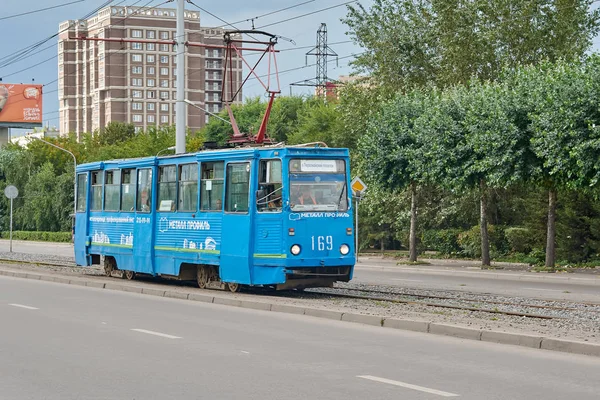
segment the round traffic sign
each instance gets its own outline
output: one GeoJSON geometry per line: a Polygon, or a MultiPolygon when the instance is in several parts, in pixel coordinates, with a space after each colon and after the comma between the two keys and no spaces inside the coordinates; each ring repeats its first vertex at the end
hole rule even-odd
{"type": "Polygon", "coordinates": [[[14,185],[10,185],[5,188],[4,193],[7,198],[12,199],[16,198],[18,195],[18,190],[14,185]]]}

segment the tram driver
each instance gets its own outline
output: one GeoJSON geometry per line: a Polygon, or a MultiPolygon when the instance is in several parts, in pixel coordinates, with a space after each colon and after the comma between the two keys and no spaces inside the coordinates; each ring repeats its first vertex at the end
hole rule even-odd
{"type": "Polygon", "coordinates": [[[297,199],[297,203],[301,205],[316,205],[317,203],[316,199],[312,191],[311,187],[307,185],[303,185],[300,190],[300,192],[297,199]]]}

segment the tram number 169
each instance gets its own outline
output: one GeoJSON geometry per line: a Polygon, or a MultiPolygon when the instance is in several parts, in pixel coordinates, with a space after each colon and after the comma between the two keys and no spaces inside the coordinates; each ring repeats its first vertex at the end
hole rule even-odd
{"type": "Polygon", "coordinates": [[[322,251],[327,250],[332,250],[333,248],[333,237],[331,236],[311,236],[311,240],[312,248],[313,251],[316,250],[322,251]]]}

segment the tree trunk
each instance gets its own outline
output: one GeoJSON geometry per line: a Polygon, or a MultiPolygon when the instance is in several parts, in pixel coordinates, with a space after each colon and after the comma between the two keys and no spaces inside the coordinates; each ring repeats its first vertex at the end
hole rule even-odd
{"type": "Polygon", "coordinates": [[[553,269],[555,266],[555,241],[556,229],[555,225],[556,213],[556,208],[557,194],[555,189],[550,189],[549,194],[548,212],[547,229],[547,233],[546,254],[545,267],[553,269]]]}
{"type": "Polygon", "coordinates": [[[410,222],[409,245],[409,262],[417,262],[417,240],[416,236],[417,216],[416,191],[416,186],[413,182],[411,185],[411,217],[410,222]]]}
{"type": "Polygon", "coordinates": [[[481,238],[482,266],[491,266],[490,257],[490,251],[488,230],[487,213],[487,202],[486,195],[487,190],[486,185],[484,180],[480,180],[480,228],[481,238]]]}
{"type": "Polygon", "coordinates": [[[385,251],[385,247],[384,243],[385,239],[383,238],[381,238],[380,241],[380,245],[381,253],[384,253],[385,251]]]}

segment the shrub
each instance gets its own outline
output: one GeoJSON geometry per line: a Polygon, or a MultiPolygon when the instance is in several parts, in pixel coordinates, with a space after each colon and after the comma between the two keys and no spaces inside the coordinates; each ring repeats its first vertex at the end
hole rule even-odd
{"type": "MultiPolygon", "coordinates": [[[[12,239],[16,240],[20,240],[58,242],[70,242],[72,238],[71,232],[55,232],[33,231],[13,231],[12,239]]],[[[7,239],[11,236],[9,231],[5,231],[1,233],[3,239],[7,239]]]]}
{"type": "Polygon", "coordinates": [[[461,231],[458,229],[446,229],[442,230],[426,230],[421,236],[421,242],[424,249],[437,251],[446,255],[456,254],[460,252],[461,248],[458,242],[458,237],[461,231]]]}
{"type": "MultiPolygon", "coordinates": [[[[460,246],[463,254],[468,257],[477,258],[481,258],[481,239],[480,228],[477,224],[467,231],[464,231],[458,235],[458,243],[460,246]]],[[[488,232],[490,248],[490,253],[496,256],[503,255],[506,251],[508,246],[504,235],[504,231],[501,226],[488,225],[488,232]]]]}
{"type": "Polygon", "coordinates": [[[529,229],[525,228],[517,227],[513,227],[505,229],[504,234],[508,243],[511,252],[522,253],[527,253],[531,252],[533,247],[534,243],[533,237],[529,229]]]}

